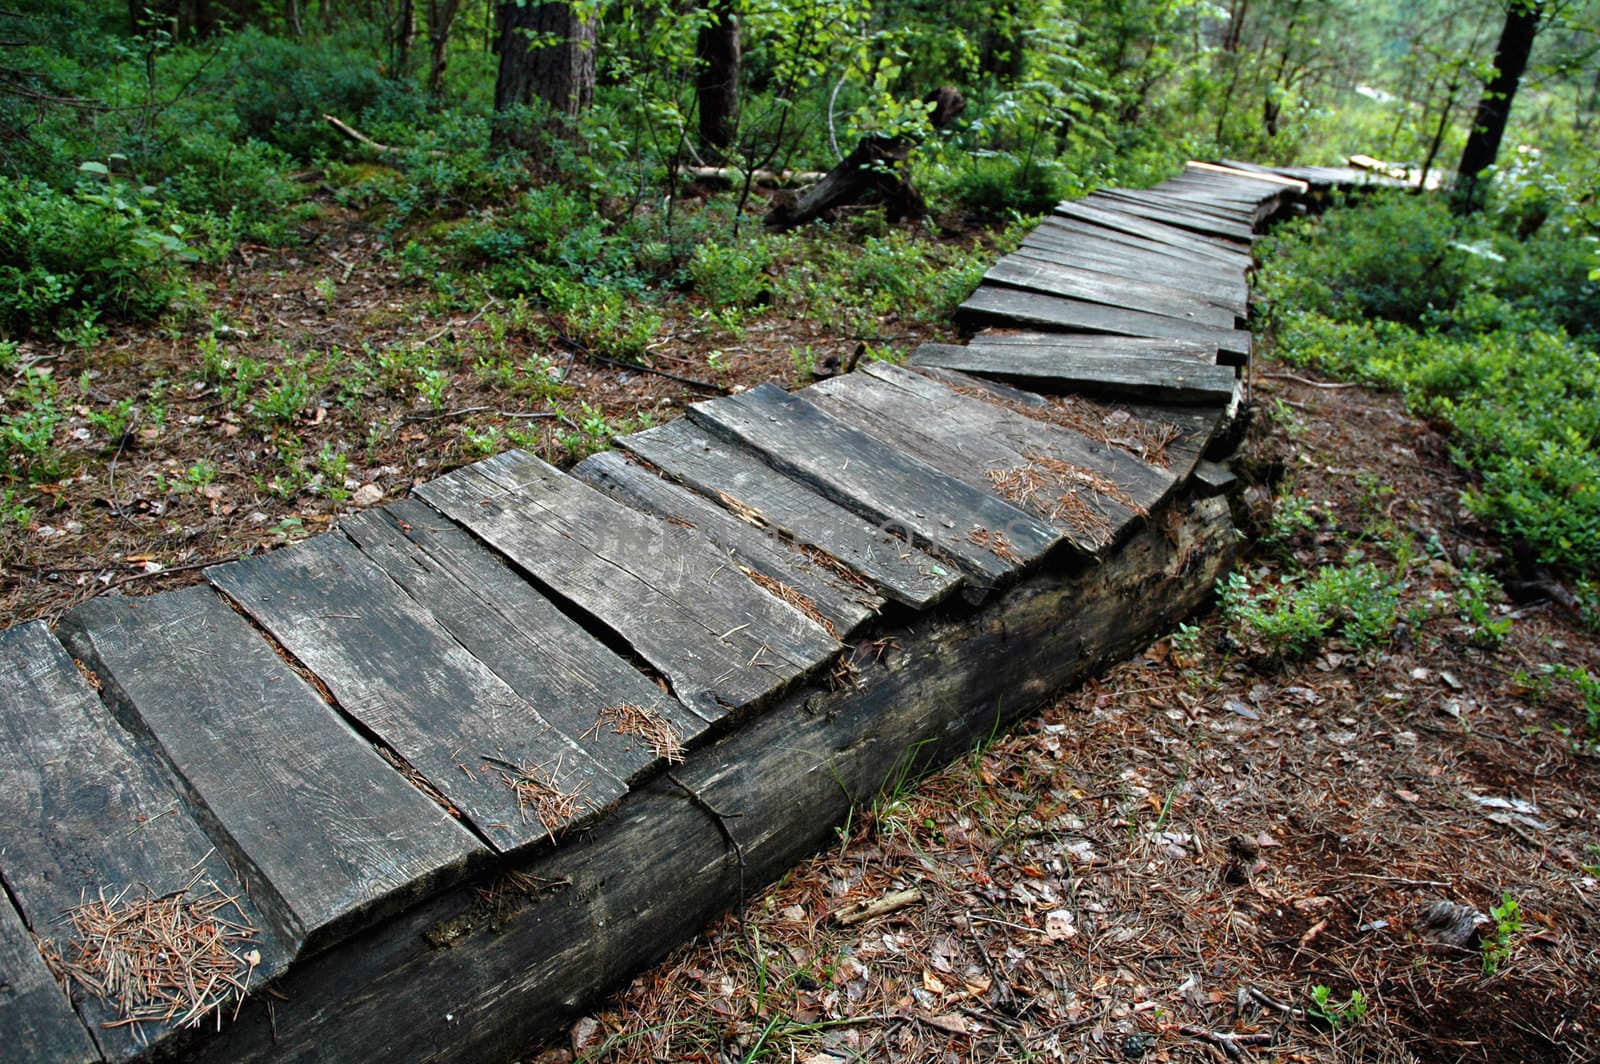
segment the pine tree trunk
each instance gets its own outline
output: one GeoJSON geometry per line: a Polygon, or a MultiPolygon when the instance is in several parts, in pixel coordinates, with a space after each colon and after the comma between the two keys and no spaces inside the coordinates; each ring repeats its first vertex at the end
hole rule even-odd
{"type": "MultiPolygon", "coordinates": [[[[515,106],[541,99],[557,115],[576,116],[592,103],[595,75],[596,26],[592,20],[585,20],[571,5],[555,2],[536,4],[501,3],[497,8],[499,66],[495,94],[495,111],[500,114],[515,106]]],[[[522,148],[534,147],[534,131],[512,123],[501,123],[495,128],[495,143],[522,148]]]]}
{"type": "Polygon", "coordinates": [[[1485,85],[1459,166],[1456,187],[1456,209],[1462,213],[1470,213],[1482,206],[1482,173],[1495,163],[1507,123],[1512,103],[1527,65],[1542,12],[1541,0],[1510,0],[1502,33],[1496,48],[1493,74],[1485,85]]]}
{"type": "Polygon", "coordinates": [[[699,30],[696,45],[698,68],[696,83],[700,142],[708,157],[721,158],[735,138],[739,116],[739,85],[741,73],[742,52],[739,20],[727,0],[718,0],[709,10],[710,20],[699,30]]]}
{"type": "Polygon", "coordinates": [[[447,62],[447,52],[451,30],[460,7],[460,0],[428,0],[426,7],[426,17],[429,35],[430,63],[427,80],[427,87],[430,94],[437,95],[442,91],[444,74],[447,62]]]}

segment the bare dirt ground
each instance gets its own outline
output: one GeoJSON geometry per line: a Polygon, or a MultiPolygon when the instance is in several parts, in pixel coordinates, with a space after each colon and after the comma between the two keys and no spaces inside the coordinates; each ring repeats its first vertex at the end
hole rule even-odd
{"type": "Polygon", "coordinates": [[[1057,703],[1041,717],[920,783],[892,779],[829,848],[649,970],[528,1060],[661,1061],[1208,1061],[1561,1062],[1600,1059],[1600,838],[1596,831],[1600,773],[1581,695],[1541,667],[1600,665],[1593,634],[1551,604],[1493,601],[1487,619],[1510,627],[1499,643],[1446,600],[1467,571],[1495,568],[1494,542],[1464,514],[1446,442],[1387,395],[1304,383],[1272,366],[1257,383],[1242,516],[1261,545],[1244,564],[1253,583],[1349,561],[1354,550],[1403,583],[1407,622],[1365,651],[1331,638],[1299,660],[1273,660],[1215,612],[1057,703]],[[838,918],[859,904],[885,900],[901,908],[848,926],[838,918]],[[1302,518],[1270,518],[1274,491],[1302,518]]]}
{"type": "MultiPolygon", "coordinates": [[[[48,376],[56,391],[48,476],[5,470],[0,483],[32,512],[29,521],[0,518],[0,617],[5,625],[38,618],[53,622],[73,605],[109,590],[147,594],[196,582],[203,567],[326,531],[339,516],[404,494],[450,468],[517,445],[566,468],[616,435],[676,417],[690,403],[768,380],[806,384],[812,364],[826,370],[851,360],[864,340],[903,354],[923,340],[951,338],[950,327],[907,316],[880,317],[863,336],[794,307],[769,307],[732,327],[692,298],[661,302],[662,325],[647,349],[648,371],[597,355],[545,311],[483,296],[466,309],[441,305],[426,285],[407,275],[362,216],[328,202],[298,248],[239,247],[222,263],[197,270],[199,309],[157,325],[113,327],[103,341],[82,347],[46,338],[20,341],[14,371],[0,379],[0,414],[15,415],[28,408],[19,383],[29,369],[48,376]]],[[[989,238],[982,228],[937,226],[942,242],[961,248],[989,238]]]]}

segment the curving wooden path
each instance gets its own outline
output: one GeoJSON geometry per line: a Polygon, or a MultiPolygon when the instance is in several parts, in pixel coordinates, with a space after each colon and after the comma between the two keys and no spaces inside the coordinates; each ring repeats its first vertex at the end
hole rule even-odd
{"type": "Polygon", "coordinates": [[[1154,190],[1108,190],[1062,206],[990,271],[960,311],[978,330],[969,345],[924,345],[904,367],[876,364],[791,394],[769,385],[704,404],[564,473],[517,451],[460,469],[323,536],[207,571],[208,585],[149,597],[103,597],[73,611],[54,633],[33,622],[0,635],[0,1054],[8,1061],[123,1060],[175,1053],[197,1060],[488,1060],[511,1054],[816,846],[848,809],[893,775],[950,756],[1195,608],[1232,556],[1224,456],[1251,338],[1244,326],[1252,234],[1306,193],[1366,179],[1355,171],[1279,172],[1198,164],[1154,190]],[[195,1030],[129,991],[62,993],[50,968],[95,947],[63,914],[98,906],[103,921],[151,901],[176,914],[165,935],[205,936],[233,926],[213,996],[234,980],[243,996],[195,1030]],[[223,908],[197,923],[192,901],[208,894],[223,908]]]}

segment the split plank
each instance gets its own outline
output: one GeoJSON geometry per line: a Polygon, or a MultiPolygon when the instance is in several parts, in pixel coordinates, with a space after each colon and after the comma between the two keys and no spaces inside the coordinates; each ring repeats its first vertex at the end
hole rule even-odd
{"type": "Polygon", "coordinates": [[[627,505],[696,528],[732,556],[739,565],[763,577],[765,590],[773,591],[772,583],[802,597],[818,620],[838,638],[847,638],[875,616],[885,601],[865,587],[849,584],[794,547],[703,497],[655,475],[617,451],[606,451],[590,456],[572,470],[572,475],[627,505]]]}
{"type": "Polygon", "coordinates": [[[0,892],[0,1046],[4,1046],[6,1058],[16,1064],[96,1064],[102,1059],[90,1035],[46,966],[31,935],[6,897],[0,892]]]}
{"type": "Polygon", "coordinates": [[[1255,206],[1236,204],[1212,191],[1205,191],[1181,185],[1166,184],[1152,188],[1136,189],[1102,189],[1099,193],[1127,202],[1147,204],[1181,212],[1190,212],[1246,230],[1254,235],[1255,206]]]}
{"type": "Polygon", "coordinates": [[[341,523],[341,530],[353,542],[463,647],[529,704],[537,707],[542,718],[619,778],[630,783],[664,764],[661,755],[635,736],[618,734],[601,719],[606,710],[628,705],[644,709],[666,722],[684,745],[704,733],[708,722],[670,697],[629,662],[600,643],[491,551],[426,503],[412,499],[365,511],[341,523]]]}
{"type": "Polygon", "coordinates": [[[1061,348],[1071,352],[1140,355],[1183,359],[1204,364],[1215,364],[1218,352],[1216,346],[1205,342],[1159,338],[1117,336],[1105,334],[1079,334],[1024,331],[989,328],[976,333],[967,346],[982,348],[996,346],[1017,345],[1061,348]]]}
{"type": "Polygon", "coordinates": [[[1010,579],[1023,567],[1043,557],[1065,539],[1058,531],[994,495],[977,489],[833,417],[800,396],[765,383],[743,394],[692,406],[688,414],[698,422],[765,455],[768,461],[870,520],[901,533],[914,544],[947,557],[962,568],[980,594],[1010,579]],[[998,553],[972,537],[1003,531],[1010,549],[998,553]]]}
{"type": "Polygon", "coordinates": [[[423,498],[494,547],[546,588],[623,638],[637,654],[668,678],[677,697],[709,720],[759,707],[791,683],[822,667],[840,647],[815,621],[758,588],[703,534],[627,508],[533,457],[514,450],[464,468],[416,489],[423,498]]]}
{"type": "Polygon", "coordinates": [[[985,275],[984,281],[1121,308],[1141,311],[1222,328],[1233,328],[1236,316],[1232,310],[1222,308],[1176,289],[1146,281],[1076,271],[1068,267],[1045,267],[1023,257],[1006,256],[995,263],[985,275]]]}
{"type": "Polygon", "coordinates": [[[1189,358],[1081,352],[1059,347],[1010,344],[976,347],[924,343],[912,355],[911,364],[981,374],[1019,383],[1044,382],[1054,391],[1069,389],[1092,395],[1106,395],[1160,402],[1226,404],[1233,399],[1238,381],[1231,367],[1200,364],[1189,358]]]}
{"type": "Polygon", "coordinates": [[[1248,305],[1247,269],[1244,265],[1225,263],[1191,256],[1179,249],[1167,247],[1138,237],[1063,219],[1046,219],[1023,239],[1021,248],[1056,254],[1087,255],[1106,263],[1143,267],[1143,276],[1159,279],[1160,283],[1172,285],[1197,285],[1204,289],[1220,287],[1222,295],[1235,307],[1248,305]]]}
{"type": "Polygon", "coordinates": [[[1227,406],[1183,406],[1122,400],[1095,400],[1076,394],[1044,395],[982,376],[920,365],[918,370],[957,389],[984,392],[991,401],[1000,403],[1033,418],[1067,426],[1085,435],[1117,447],[1149,463],[1170,471],[1180,483],[1188,479],[1216,434],[1227,421],[1227,406]]]}
{"type": "Polygon", "coordinates": [[[1105,255],[1118,255],[1128,258],[1135,257],[1161,266],[1166,272],[1242,282],[1251,260],[1198,254],[1184,247],[1174,246],[1140,234],[1064,215],[1051,215],[1041,219],[1039,224],[1025,239],[1074,246],[1090,247],[1105,255]]]}
{"type": "Polygon", "coordinates": [[[1054,210],[1054,215],[1122,232],[1174,248],[1228,266],[1242,268],[1248,267],[1250,260],[1247,253],[1224,242],[1209,239],[1164,223],[1134,216],[1124,211],[1109,209],[1082,201],[1059,203],[1054,210]]]}
{"type": "Polygon", "coordinates": [[[1114,278],[1146,281],[1179,291],[1229,310],[1236,320],[1248,315],[1248,287],[1242,277],[1230,280],[1214,272],[1209,274],[1191,273],[1172,270],[1167,262],[1145,259],[1116,250],[1106,251],[1103,245],[1087,242],[1060,242],[1047,237],[1028,237],[1011,256],[1059,268],[1075,269],[1104,275],[1114,278]]]}
{"type": "Polygon", "coordinates": [[[1085,203],[1158,222],[1217,241],[1222,246],[1249,244],[1254,237],[1253,226],[1243,221],[1223,218],[1193,206],[1176,206],[1157,201],[1151,198],[1121,193],[1106,193],[1096,192],[1086,199],[1085,203]]]}
{"type": "Polygon", "coordinates": [[[1191,340],[1213,344],[1222,352],[1241,358],[1249,358],[1251,335],[1243,330],[1217,328],[1138,311],[1119,309],[1055,296],[981,284],[958,309],[958,317],[988,323],[996,322],[1058,330],[1191,340]]]}
{"type": "MultiPolygon", "coordinates": [[[[0,852],[0,873],[25,922],[60,953],[68,950],[61,914],[89,899],[143,899],[214,887],[236,900],[240,918],[258,930],[250,946],[262,955],[252,979],[263,982],[283,972],[288,958],[270,925],[173,786],[162,765],[114,720],[63,648],[41,623],[31,622],[0,632],[0,819],[5,835],[0,852]]],[[[76,1003],[102,1053],[111,1060],[127,1060],[172,1032],[158,1024],[111,1026],[122,1018],[114,1005],[86,995],[76,1003]]]]}
{"type": "Polygon", "coordinates": [[[510,851],[540,842],[556,831],[597,817],[627,790],[620,780],[549,723],[427,614],[347,538],[328,533],[257,557],[206,569],[206,576],[322,680],[343,709],[400,756],[469,820],[497,850],[510,851]],[[573,810],[551,811],[548,825],[515,786],[520,770],[580,799],[573,810]]]}
{"type": "Polygon", "coordinates": [[[234,863],[255,870],[253,895],[269,914],[292,954],[311,953],[459,876],[470,858],[485,852],[479,841],[405,781],[289,668],[266,641],[207,585],[149,597],[101,597],[75,609],[61,625],[67,646],[101,677],[105,692],[123,724],[166,758],[228,845],[234,863]]]}
{"type": "Polygon", "coordinates": [[[617,440],[618,446],[646,461],[707,498],[714,499],[738,513],[749,515],[787,539],[823,553],[878,590],[884,597],[922,611],[943,599],[961,583],[958,572],[816,492],[810,487],[777,471],[752,453],[728,445],[688,418],[679,418],[667,424],[617,440]]]}
{"type": "Polygon", "coordinates": [[[1118,539],[1131,522],[1163,499],[1175,482],[1169,474],[1071,430],[955,390],[933,379],[897,366],[873,364],[860,371],[825,381],[808,390],[824,410],[903,449],[980,490],[994,492],[1059,528],[1080,551],[1093,556],[1118,539]],[[1061,496],[1075,500],[1087,509],[1062,510],[1061,496]],[[1014,482],[1011,496],[1003,485],[1014,482]]]}

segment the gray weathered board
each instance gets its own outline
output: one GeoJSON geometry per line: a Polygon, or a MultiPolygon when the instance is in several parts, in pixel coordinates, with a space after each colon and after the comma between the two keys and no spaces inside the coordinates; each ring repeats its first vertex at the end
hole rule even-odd
{"type": "Polygon", "coordinates": [[[1082,258],[1105,270],[1141,267],[1146,277],[1174,287],[1186,287],[1201,294],[1218,296],[1233,305],[1246,304],[1248,299],[1247,270],[1236,264],[1197,259],[1178,249],[1148,241],[1143,238],[1066,219],[1048,219],[1023,239],[1019,252],[1035,256],[1054,256],[1066,264],[1082,258]]]}
{"type": "Polygon", "coordinates": [[[292,953],[310,952],[382,917],[455,878],[483,847],[472,835],[406,782],[287,666],[267,642],[210,588],[202,585],[150,598],[102,597],[77,608],[61,625],[68,647],[99,676],[122,722],[162,754],[216,827],[214,836],[236,866],[251,869],[254,896],[292,953]]]}
{"type": "Polygon", "coordinates": [[[760,707],[791,683],[826,665],[841,648],[820,624],[751,581],[715,543],[699,531],[623,506],[591,487],[521,452],[508,452],[421,486],[418,494],[492,546],[583,615],[605,626],[668,679],[676,696],[710,720],[760,707]]]}
{"type": "Polygon", "coordinates": [[[824,566],[821,562],[707,499],[666,480],[614,450],[590,456],[573,469],[572,475],[626,504],[701,531],[742,566],[779,587],[793,593],[836,638],[846,639],[877,614],[884,600],[863,585],[849,583],[824,566]]]}
{"type": "Polygon", "coordinates": [[[1175,403],[1230,403],[1239,384],[1232,369],[1225,366],[1204,364],[1182,357],[1139,354],[1132,352],[1110,353],[1079,351],[1054,346],[1010,343],[977,347],[926,343],[913,352],[911,363],[987,375],[1015,383],[1050,382],[1055,390],[1068,388],[1096,395],[1130,396],[1175,403]]]}
{"type": "Polygon", "coordinates": [[[1056,216],[1134,236],[1181,251],[1192,257],[1230,267],[1247,269],[1250,262],[1248,253],[1234,245],[1200,236],[1162,223],[1079,201],[1059,203],[1054,210],[1056,216]]]}
{"type": "Polygon", "coordinates": [[[207,569],[207,577],[324,682],[342,709],[419,774],[501,852],[540,842],[561,828],[599,816],[627,790],[621,779],[562,731],[469,652],[342,534],[330,533],[250,559],[207,569]],[[570,815],[545,824],[517,784],[523,777],[580,797],[570,815]]]}
{"type": "Polygon", "coordinates": [[[697,492],[790,541],[821,553],[872,587],[885,598],[918,609],[926,609],[944,598],[961,583],[958,571],[822,495],[809,486],[778,471],[750,452],[728,445],[687,417],[619,440],[619,446],[697,492]]]}
{"type": "Polygon", "coordinates": [[[1169,286],[1077,270],[1066,266],[1046,266],[1021,256],[1008,256],[998,261],[984,276],[986,282],[1042,292],[1224,328],[1234,328],[1236,315],[1233,311],[1169,286]]]}
{"type": "Polygon", "coordinates": [[[1066,538],[1059,531],[995,495],[981,491],[825,413],[804,398],[766,383],[746,393],[693,406],[689,413],[698,423],[762,454],[772,464],[811,485],[830,498],[916,545],[947,558],[967,574],[973,589],[980,595],[1015,578],[1020,568],[1039,560],[1066,538]],[[1004,549],[992,536],[1004,533],[1004,549]]]}
{"type": "Polygon", "coordinates": [[[637,738],[603,726],[602,715],[622,705],[644,709],[669,725],[681,744],[691,742],[706,730],[706,720],[682,705],[565,614],[498,556],[432,507],[418,500],[406,500],[363,512],[343,522],[340,529],[468,651],[568,738],[580,744],[618,777],[631,782],[661,766],[660,756],[637,738]]]}
{"type": "Polygon", "coordinates": [[[1134,520],[1159,503],[1174,486],[1173,476],[1063,426],[1027,417],[1012,409],[906,369],[884,365],[829,380],[807,390],[824,410],[913,454],[951,476],[1001,496],[1058,528],[1080,551],[1094,555],[1121,536],[1134,520]]]}
{"type": "Polygon", "coordinates": [[[999,380],[928,366],[919,366],[919,371],[958,388],[983,390],[991,398],[1033,418],[1066,425],[1168,471],[1181,483],[1189,478],[1201,457],[1229,422],[1231,408],[1223,406],[1179,405],[1123,400],[1100,401],[1077,393],[1049,395],[1014,387],[999,380]]]}
{"type": "MultiPolygon", "coordinates": [[[[258,930],[254,947],[261,953],[253,978],[265,982],[283,971],[289,957],[267,921],[154,755],[116,722],[61,645],[41,623],[31,622],[0,633],[0,819],[7,836],[0,857],[0,877],[28,927],[61,956],[71,953],[65,913],[87,901],[118,902],[217,889],[236,900],[239,921],[258,930]]],[[[76,1002],[102,1052],[110,1059],[131,1059],[161,1030],[162,1024],[121,1024],[118,1010],[95,995],[79,994],[76,1002]]]]}
{"type": "Polygon", "coordinates": [[[6,1059],[22,1064],[53,1062],[60,1064],[84,1064],[101,1061],[101,1056],[70,1002],[45,964],[32,936],[7,898],[0,895],[0,1046],[5,1047],[6,1059]]]}
{"type": "Polygon", "coordinates": [[[1156,264],[1134,260],[1123,254],[1106,255],[1078,243],[1068,248],[1044,246],[1025,242],[1008,258],[1038,264],[1046,268],[1063,269],[1104,276],[1113,279],[1129,279],[1155,285],[1230,310],[1236,320],[1248,313],[1247,288],[1242,281],[1208,280],[1195,275],[1179,276],[1156,264]]]}
{"type": "Polygon", "coordinates": [[[1220,351],[1239,358],[1248,358],[1252,339],[1247,331],[1203,325],[1139,311],[1128,310],[1033,292],[983,284],[958,308],[958,315],[965,320],[987,324],[999,323],[1057,330],[1191,340],[1215,344],[1220,351]]]}

